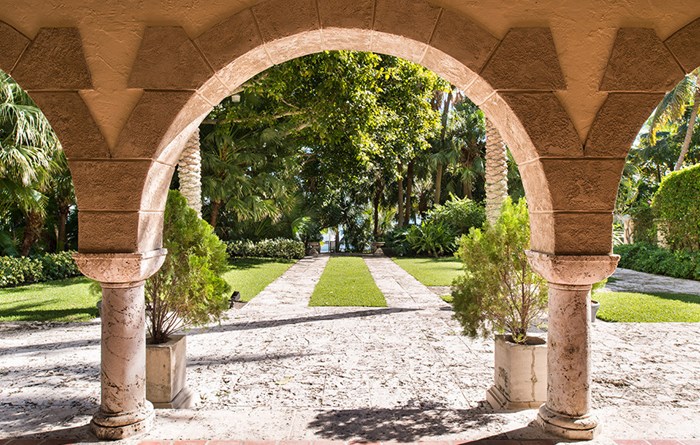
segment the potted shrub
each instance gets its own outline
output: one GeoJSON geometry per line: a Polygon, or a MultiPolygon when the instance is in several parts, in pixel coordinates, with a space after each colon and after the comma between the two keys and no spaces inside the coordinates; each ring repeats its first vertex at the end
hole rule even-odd
{"type": "Polygon", "coordinates": [[[469,233],[461,238],[458,256],[463,261],[465,273],[454,281],[452,293],[456,319],[460,321],[465,334],[472,337],[495,334],[495,353],[494,384],[487,392],[487,400],[492,407],[507,410],[537,407],[546,401],[547,369],[546,343],[544,339],[531,334],[527,331],[542,317],[547,306],[547,282],[530,268],[525,252],[529,245],[530,234],[527,209],[524,199],[515,204],[507,199],[495,224],[484,229],[472,228],[469,233]]]}
{"type": "Polygon", "coordinates": [[[194,405],[196,397],[186,386],[186,337],[175,333],[184,329],[221,320],[228,308],[230,287],[221,276],[227,266],[226,245],[215,235],[211,226],[205,221],[199,218],[194,210],[188,207],[185,199],[179,192],[170,190],[164,216],[163,243],[168,252],[165,262],[159,271],[146,282],[145,289],[147,312],[147,398],[157,408],[188,408],[194,405]]]}

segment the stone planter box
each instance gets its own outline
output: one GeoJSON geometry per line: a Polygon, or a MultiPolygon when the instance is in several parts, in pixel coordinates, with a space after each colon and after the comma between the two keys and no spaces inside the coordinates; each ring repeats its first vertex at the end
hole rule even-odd
{"type": "Polygon", "coordinates": [[[537,337],[529,337],[531,344],[523,345],[516,344],[507,340],[507,336],[497,335],[495,339],[495,351],[494,384],[487,392],[486,397],[487,401],[494,409],[503,410],[518,410],[538,407],[546,401],[547,379],[547,346],[544,339],[537,337]]]}
{"type": "Polygon", "coordinates": [[[147,398],[155,408],[193,408],[198,399],[195,394],[186,387],[186,335],[173,335],[168,342],[161,344],[146,344],[146,388],[147,398]]]}
{"type": "Polygon", "coordinates": [[[381,256],[384,255],[382,248],[385,244],[385,242],[372,242],[371,248],[372,250],[373,255],[381,256]]]}
{"type": "Polygon", "coordinates": [[[320,242],[309,242],[308,245],[306,253],[307,256],[318,256],[320,252],[320,242]]]}

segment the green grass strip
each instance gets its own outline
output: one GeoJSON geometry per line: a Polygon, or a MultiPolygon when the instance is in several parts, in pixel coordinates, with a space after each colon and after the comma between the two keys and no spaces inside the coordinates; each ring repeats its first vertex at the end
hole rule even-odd
{"type": "Polygon", "coordinates": [[[94,319],[97,315],[96,303],[100,299],[100,295],[90,295],[89,288],[91,280],[84,277],[78,277],[67,279],[41,283],[11,288],[0,289],[0,322],[17,321],[56,321],[65,322],[88,321],[94,319]]]}
{"type": "Polygon", "coordinates": [[[444,258],[392,258],[396,263],[425,286],[450,286],[455,278],[462,274],[462,262],[453,257],[446,257],[444,258]]]}
{"type": "Polygon", "coordinates": [[[223,274],[223,278],[231,285],[232,291],[238,290],[241,294],[241,302],[248,302],[257,295],[268,285],[274,281],[279,277],[297,261],[295,260],[273,259],[247,258],[238,258],[230,260],[230,269],[223,274]]]}
{"type": "Polygon", "coordinates": [[[665,293],[606,292],[599,292],[594,294],[592,298],[600,302],[601,306],[596,318],[611,322],[700,322],[700,296],[692,295],[665,293]]]}
{"type": "Polygon", "coordinates": [[[387,303],[382,293],[375,283],[364,260],[360,257],[331,257],[310,299],[309,306],[352,306],[375,307],[386,307],[387,303]]]}

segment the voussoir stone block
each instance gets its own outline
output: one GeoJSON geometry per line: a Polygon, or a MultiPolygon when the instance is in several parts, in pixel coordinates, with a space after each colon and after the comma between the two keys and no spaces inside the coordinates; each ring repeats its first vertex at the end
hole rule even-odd
{"type": "Polygon", "coordinates": [[[142,209],[141,196],[151,163],[150,159],[140,160],[123,160],[104,159],[100,160],[73,160],[69,161],[78,204],[81,211],[105,210],[116,211],[137,211],[142,209]]]}
{"type": "Polygon", "coordinates": [[[585,146],[585,155],[591,157],[600,156],[625,157],[640,129],[653,110],[663,98],[663,93],[610,93],[598,113],[589,133],[585,146]]]}
{"type": "Polygon", "coordinates": [[[92,89],[91,76],[84,56],[81,38],[77,28],[42,28],[24,52],[11,74],[25,90],[71,90],[92,89]]]}
{"type": "Polygon", "coordinates": [[[27,46],[30,40],[11,26],[1,21],[0,22],[0,69],[7,73],[11,72],[23,51],[27,46]]]}
{"type": "Polygon", "coordinates": [[[549,92],[535,93],[519,93],[511,92],[507,93],[501,92],[500,96],[508,105],[513,112],[519,119],[539,156],[583,156],[583,149],[579,136],[567,113],[554,93],[549,92]]]}
{"type": "Polygon", "coordinates": [[[322,50],[322,42],[317,10],[315,0],[267,0],[252,7],[252,11],[269,54],[274,63],[281,63],[291,59],[322,50]]]}
{"type": "Polygon", "coordinates": [[[371,32],[374,12],[374,0],[361,0],[349,2],[345,0],[318,0],[318,6],[324,49],[348,49],[369,51],[371,47],[372,36],[371,32]]]}
{"type": "Polygon", "coordinates": [[[408,38],[423,43],[428,43],[437,23],[442,8],[431,5],[425,1],[417,0],[376,0],[374,24],[374,29],[380,32],[387,33],[408,38]]]}
{"type": "Polygon", "coordinates": [[[549,28],[512,28],[507,33],[482,71],[482,75],[497,90],[533,90],[550,91],[566,89],[566,83],[562,74],[553,38],[549,28]]]}
{"type": "Polygon", "coordinates": [[[687,74],[700,66],[700,17],[681,29],[674,34],[665,41],[666,45],[683,67],[687,74]]]}
{"type": "Polygon", "coordinates": [[[609,61],[604,73],[600,88],[601,91],[631,91],[664,92],[671,90],[679,80],[683,77],[684,73],[668,49],[658,37],[653,29],[641,28],[622,28],[618,30],[609,61]]]}
{"type": "Polygon", "coordinates": [[[253,14],[250,9],[246,9],[217,24],[195,39],[195,43],[200,49],[215,71],[225,67],[238,58],[263,44],[253,14]]]}
{"type": "Polygon", "coordinates": [[[473,71],[479,72],[484,65],[489,56],[498,43],[498,40],[470,19],[449,11],[443,11],[439,19],[430,42],[431,46],[449,55],[460,62],[473,71]]]}
{"type": "Polygon", "coordinates": [[[129,78],[128,86],[132,88],[176,90],[186,90],[196,89],[212,76],[213,72],[182,28],[174,26],[170,27],[146,27],[135,63],[129,78]]]}
{"type": "Polygon", "coordinates": [[[81,96],[77,91],[50,92],[46,91],[35,91],[30,94],[34,100],[48,119],[52,127],[56,133],[68,159],[91,158],[108,158],[110,154],[109,148],[103,136],[81,96]]]}
{"type": "Polygon", "coordinates": [[[479,76],[472,70],[467,67],[461,62],[446,54],[441,51],[429,46],[422,61],[422,65],[438,74],[463,91],[472,99],[474,92],[473,88],[479,76]]]}

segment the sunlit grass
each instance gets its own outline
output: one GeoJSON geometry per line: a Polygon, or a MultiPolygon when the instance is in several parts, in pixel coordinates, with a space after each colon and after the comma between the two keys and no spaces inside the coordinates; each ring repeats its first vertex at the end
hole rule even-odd
{"type": "Polygon", "coordinates": [[[241,294],[241,302],[247,302],[256,296],[268,285],[274,281],[280,276],[296,262],[296,260],[270,259],[246,258],[236,258],[231,261],[229,270],[223,274],[223,278],[228,282],[233,291],[239,291],[241,294]]]}
{"type": "Polygon", "coordinates": [[[453,280],[462,273],[462,263],[454,257],[446,257],[444,258],[392,258],[395,262],[425,286],[450,286],[453,280]]]}
{"type": "Polygon", "coordinates": [[[700,322],[700,296],[692,295],[665,293],[610,292],[598,292],[593,295],[593,299],[600,302],[601,306],[596,317],[604,321],[617,322],[700,322]]]}
{"type": "Polygon", "coordinates": [[[309,306],[350,306],[383,307],[387,306],[386,300],[374,281],[362,257],[331,257],[310,299],[309,306]]]}

